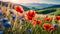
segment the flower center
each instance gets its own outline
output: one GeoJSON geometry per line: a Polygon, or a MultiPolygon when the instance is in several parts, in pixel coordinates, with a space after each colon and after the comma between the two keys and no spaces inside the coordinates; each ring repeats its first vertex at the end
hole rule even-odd
{"type": "Polygon", "coordinates": [[[34,15],[30,14],[31,17],[34,15]]]}

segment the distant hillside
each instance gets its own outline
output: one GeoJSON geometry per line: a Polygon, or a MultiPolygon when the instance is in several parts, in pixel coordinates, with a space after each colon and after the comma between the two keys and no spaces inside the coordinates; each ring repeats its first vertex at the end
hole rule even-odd
{"type": "Polygon", "coordinates": [[[34,3],[29,3],[25,4],[20,4],[30,9],[35,10],[42,9],[48,7],[54,6],[54,4],[46,4],[34,3]]]}
{"type": "Polygon", "coordinates": [[[52,5],[54,6],[44,8],[41,10],[45,9],[50,8],[60,8],[60,5],[52,5]]]}
{"type": "Polygon", "coordinates": [[[60,5],[55,5],[53,6],[47,8],[60,8],[60,5]]]}
{"type": "Polygon", "coordinates": [[[60,5],[53,5],[55,6],[47,7],[42,9],[36,10],[36,13],[41,14],[51,14],[60,15],[60,5]]]}
{"type": "Polygon", "coordinates": [[[30,10],[28,7],[21,5],[25,11],[30,10]]]}

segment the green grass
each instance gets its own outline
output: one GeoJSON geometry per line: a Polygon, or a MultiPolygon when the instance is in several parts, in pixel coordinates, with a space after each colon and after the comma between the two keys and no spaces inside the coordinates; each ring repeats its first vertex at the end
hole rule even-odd
{"type": "Polygon", "coordinates": [[[36,9],[36,13],[39,14],[45,14],[40,12],[45,12],[47,10],[54,10],[55,9],[57,11],[49,13],[46,12],[46,14],[51,14],[49,15],[55,14],[56,15],[60,15],[60,8],[45,8],[47,9],[37,10],[36,9]]]}

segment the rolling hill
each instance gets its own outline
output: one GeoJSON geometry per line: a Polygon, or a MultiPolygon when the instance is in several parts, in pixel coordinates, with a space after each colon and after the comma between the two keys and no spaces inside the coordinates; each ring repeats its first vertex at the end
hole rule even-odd
{"type": "Polygon", "coordinates": [[[21,5],[23,7],[24,11],[30,10],[28,7],[21,5]]]}
{"type": "Polygon", "coordinates": [[[53,5],[55,6],[48,7],[38,10],[36,10],[36,13],[41,14],[51,14],[60,15],[60,5],[53,5]]]}
{"type": "Polygon", "coordinates": [[[34,3],[29,3],[25,4],[20,4],[30,9],[35,10],[42,9],[48,7],[54,6],[56,4],[46,4],[34,3]]]}

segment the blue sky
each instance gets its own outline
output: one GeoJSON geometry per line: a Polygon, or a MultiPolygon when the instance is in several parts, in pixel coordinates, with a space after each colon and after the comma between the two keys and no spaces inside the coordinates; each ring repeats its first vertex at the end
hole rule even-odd
{"type": "Polygon", "coordinates": [[[2,0],[0,1],[4,1],[9,2],[7,1],[11,2],[20,4],[23,3],[23,4],[28,3],[41,3],[52,4],[60,4],[60,0],[2,0]]]}

